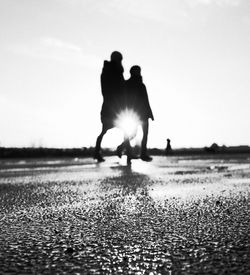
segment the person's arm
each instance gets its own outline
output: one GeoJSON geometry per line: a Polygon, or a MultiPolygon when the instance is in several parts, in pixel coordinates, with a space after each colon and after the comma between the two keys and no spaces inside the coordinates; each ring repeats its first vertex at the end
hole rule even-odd
{"type": "Polygon", "coordinates": [[[143,84],[144,96],[145,108],[146,108],[148,113],[148,117],[152,119],[153,121],[154,119],[154,115],[153,117],[152,109],[151,109],[148,97],[146,86],[143,84]]]}

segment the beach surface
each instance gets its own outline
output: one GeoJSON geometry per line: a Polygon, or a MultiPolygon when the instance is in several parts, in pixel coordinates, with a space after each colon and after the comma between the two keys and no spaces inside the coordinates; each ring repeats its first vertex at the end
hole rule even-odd
{"type": "Polygon", "coordinates": [[[126,166],[126,158],[108,157],[104,163],[98,164],[91,159],[41,159],[19,160],[0,160],[0,274],[250,274],[250,207],[249,203],[250,183],[250,155],[240,155],[182,156],[156,157],[149,163],[134,159],[131,166],[126,166]]]}

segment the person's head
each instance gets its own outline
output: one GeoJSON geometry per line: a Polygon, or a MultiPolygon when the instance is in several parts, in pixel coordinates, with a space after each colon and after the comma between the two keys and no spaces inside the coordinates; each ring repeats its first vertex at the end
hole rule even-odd
{"type": "Polygon", "coordinates": [[[130,72],[131,76],[141,76],[141,70],[140,66],[136,65],[135,65],[131,67],[130,72]]]}
{"type": "Polygon", "coordinates": [[[111,57],[111,61],[113,61],[117,63],[121,63],[121,62],[123,58],[121,53],[117,51],[113,51],[115,52],[112,52],[111,57]]]}

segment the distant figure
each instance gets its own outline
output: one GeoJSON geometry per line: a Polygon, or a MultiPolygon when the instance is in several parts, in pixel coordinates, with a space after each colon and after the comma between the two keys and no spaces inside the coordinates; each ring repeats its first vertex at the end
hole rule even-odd
{"type": "Polygon", "coordinates": [[[165,154],[168,155],[172,153],[171,143],[170,145],[171,140],[169,139],[167,139],[167,145],[165,150],[165,154]]]}
{"type": "Polygon", "coordinates": [[[101,87],[103,98],[103,103],[101,113],[102,130],[99,136],[97,137],[94,158],[99,162],[105,161],[100,152],[101,150],[101,144],[103,137],[108,130],[115,127],[114,123],[116,115],[120,108],[121,101],[121,97],[123,92],[125,82],[123,75],[124,70],[122,64],[122,55],[119,51],[114,51],[111,55],[111,61],[104,61],[101,77],[101,87]]]}
{"type": "MultiPolygon", "coordinates": [[[[131,76],[125,83],[125,106],[128,110],[131,109],[138,115],[141,122],[143,132],[143,136],[141,144],[141,151],[140,158],[144,161],[150,161],[153,159],[147,153],[147,146],[148,132],[149,124],[148,119],[150,118],[154,120],[153,114],[149,103],[147,91],[142,79],[141,72],[141,68],[136,65],[131,67],[130,72],[131,76]]],[[[128,144],[126,139],[121,145],[117,147],[117,152],[120,156],[122,151],[128,144]]]]}

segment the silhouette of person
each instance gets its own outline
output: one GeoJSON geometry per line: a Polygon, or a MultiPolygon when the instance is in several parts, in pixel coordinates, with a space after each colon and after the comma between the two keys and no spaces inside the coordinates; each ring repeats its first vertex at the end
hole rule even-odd
{"type": "Polygon", "coordinates": [[[168,137],[167,141],[167,145],[165,150],[165,154],[167,155],[172,153],[172,148],[170,143],[171,141],[168,137]]]}
{"type": "MultiPolygon", "coordinates": [[[[142,79],[141,72],[141,68],[137,65],[131,67],[130,72],[131,76],[125,83],[125,105],[127,109],[131,109],[135,111],[139,117],[142,127],[143,133],[143,137],[141,143],[141,151],[140,158],[144,161],[150,161],[153,159],[147,153],[147,145],[148,133],[149,123],[148,119],[150,118],[154,121],[154,117],[149,103],[147,91],[142,79]]],[[[129,143],[127,138],[121,145],[117,147],[117,155],[121,155],[122,150],[127,147],[129,151],[129,143]]]]}
{"type": "Polygon", "coordinates": [[[99,163],[105,160],[101,155],[100,150],[101,152],[101,144],[103,137],[109,129],[115,127],[114,123],[115,119],[117,113],[121,107],[121,102],[122,102],[121,98],[123,93],[125,81],[123,75],[124,70],[122,64],[122,55],[119,51],[114,51],[111,55],[110,61],[104,61],[104,63],[101,75],[101,87],[103,98],[103,102],[101,112],[102,130],[100,134],[97,138],[96,143],[94,157],[99,163]]]}

